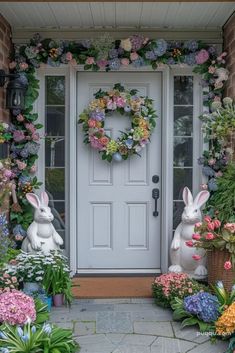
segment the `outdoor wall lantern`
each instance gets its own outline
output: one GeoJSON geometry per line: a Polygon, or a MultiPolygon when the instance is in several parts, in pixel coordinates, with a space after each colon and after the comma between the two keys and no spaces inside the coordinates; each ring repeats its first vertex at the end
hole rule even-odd
{"type": "Polygon", "coordinates": [[[10,79],[7,85],[6,90],[7,91],[6,96],[6,108],[11,110],[15,116],[14,112],[17,112],[18,115],[20,111],[24,109],[25,97],[26,90],[27,88],[19,79],[19,74],[6,74],[4,70],[0,70],[0,87],[3,87],[6,82],[7,77],[8,78],[10,79]]]}

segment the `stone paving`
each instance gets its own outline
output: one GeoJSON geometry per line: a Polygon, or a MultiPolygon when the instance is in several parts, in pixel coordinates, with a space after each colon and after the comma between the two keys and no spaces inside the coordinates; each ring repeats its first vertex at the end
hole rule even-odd
{"type": "Polygon", "coordinates": [[[81,348],[80,353],[224,353],[227,347],[227,343],[219,341],[215,344],[211,344],[208,337],[204,335],[200,335],[196,328],[189,328],[181,329],[180,322],[173,322],[171,311],[158,307],[154,304],[152,299],[140,299],[107,299],[75,300],[70,309],[65,307],[61,308],[53,308],[51,315],[51,321],[65,328],[72,328],[75,336],[81,348]]]}

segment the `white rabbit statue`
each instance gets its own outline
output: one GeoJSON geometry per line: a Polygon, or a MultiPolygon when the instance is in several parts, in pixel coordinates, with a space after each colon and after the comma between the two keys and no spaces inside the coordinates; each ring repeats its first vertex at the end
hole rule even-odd
{"type": "Polygon", "coordinates": [[[197,249],[193,247],[188,247],[185,242],[191,240],[194,232],[195,223],[200,222],[202,219],[200,208],[205,204],[211,194],[206,190],[199,192],[194,201],[193,197],[189,189],[186,186],[183,191],[183,199],[185,206],[182,216],[182,222],[178,226],[175,231],[173,240],[171,244],[170,255],[172,265],[168,268],[170,272],[185,272],[192,276],[192,277],[201,278],[205,277],[207,275],[206,262],[206,258],[204,249],[197,249]],[[193,255],[200,255],[201,259],[197,261],[192,258],[193,255]]]}
{"type": "Polygon", "coordinates": [[[41,201],[36,194],[31,193],[27,193],[26,197],[28,201],[35,209],[34,217],[34,221],[30,225],[27,231],[27,236],[24,240],[22,244],[22,251],[30,253],[35,253],[38,251],[43,251],[44,253],[48,253],[52,250],[58,250],[63,243],[63,240],[57,232],[52,224],[54,217],[51,210],[48,206],[49,200],[48,196],[46,192],[42,192],[40,196],[41,201]]]}

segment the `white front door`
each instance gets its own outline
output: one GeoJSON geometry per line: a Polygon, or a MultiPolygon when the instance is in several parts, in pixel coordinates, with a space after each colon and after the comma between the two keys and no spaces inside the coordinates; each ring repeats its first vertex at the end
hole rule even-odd
{"type": "MultiPolygon", "coordinates": [[[[79,72],[77,79],[77,111],[79,115],[93,98],[93,94],[101,88],[107,90],[113,87],[114,83],[122,83],[125,87],[138,89],[141,95],[146,95],[153,99],[158,118],[156,127],[151,137],[151,142],[141,153],[141,157],[133,156],[129,159],[120,163],[114,161],[110,164],[106,161],[102,161],[99,153],[83,143],[83,133],[78,125],[77,142],[77,226],[78,231],[77,238],[77,258],[79,270],[105,269],[114,270],[122,269],[137,270],[160,269],[161,243],[161,151],[161,96],[162,78],[160,72],[100,72],[96,73],[88,72],[79,72]],[[153,188],[158,188],[160,192],[160,198],[157,202],[159,217],[152,216],[156,205],[151,195],[153,188]],[[151,178],[155,175],[159,176],[159,182],[154,184],[151,178]]],[[[130,120],[115,113],[105,120],[105,129],[116,139],[122,130],[130,127],[130,120]]]]}

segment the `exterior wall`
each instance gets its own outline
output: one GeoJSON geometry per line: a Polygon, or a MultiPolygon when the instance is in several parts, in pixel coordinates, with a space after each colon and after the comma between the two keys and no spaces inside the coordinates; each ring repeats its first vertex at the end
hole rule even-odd
{"type": "Polygon", "coordinates": [[[230,72],[229,79],[227,83],[225,94],[225,95],[230,96],[230,97],[235,99],[235,12],[233,15],[224,26],[224,50],[228,53],[227,60],[227,67],[230,72]]]}
{"type": "MultiPolygon", "coordinates": [[[[0,69],[2,69],[8,72],[8,67],[9,59],[8,59],[10,52],[12,44],[11,39],[11,28],[10,26],[3,16],[0,13],[0,69]]],[[[9,119],[9,111],[5,109],[6,94],[6,90],[4,88],[0,88],[0,120],[4,121],[8,121],[9,119]]]]}

